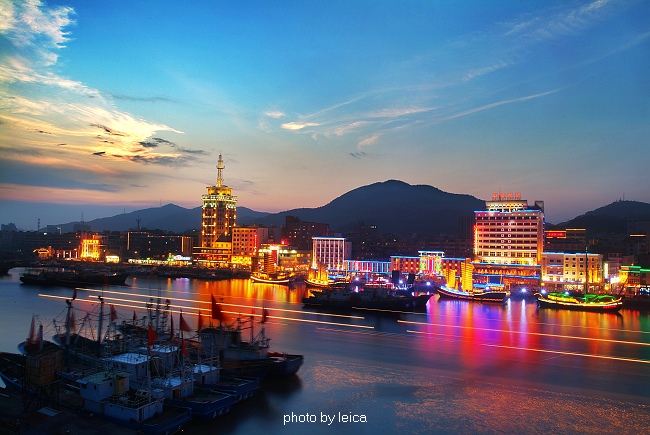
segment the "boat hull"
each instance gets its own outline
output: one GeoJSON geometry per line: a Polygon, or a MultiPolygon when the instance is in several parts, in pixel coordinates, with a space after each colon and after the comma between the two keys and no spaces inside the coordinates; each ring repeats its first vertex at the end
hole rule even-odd
{"type": "Polygon", "coordinates": [[[505,291],[490,291],[477,293],[461,291],[442,287],[438,289],[439,298],[444,299],[453,299],[497,303],[504,303],[509,296],[509,292],[505,291]]]}
{"type": "Polygon", "coordinates": [[[615,299],[609,302],[591,302],[569,301],[563,301],[550,299],[540,293],[536,294],[538,305],[543,308],[563,309],[576,311],[599,312],[610,312],[614,313],[619,311],[623,307],[623,303],[622,299],[615,299]]]}
{"type": "Polygon", "coordinates": [[[432,295],[421,295],[412,297],[394,297],[372,300],[364,300],[357,298],[350,298],[343,300],[329,299],[325,296],[316,296],[304,297],[302,300],[304,306],[309,307],[346,311],[351,310],[374,310],[397,311],[422,311],[426,310],[426,304],[432,295]]]}
{"type": "Polygon", "coordinates": [[[42,272],[40,273],[24,273],[20,278],[21,282],[28,285],[35,285],[47,287],[59,286],[64,287],[103,286],[112,285],[126,285],[126,281],[128,274],[119,273],[111,274],[90,274],[84,275],[52,272],[42,272]]]}

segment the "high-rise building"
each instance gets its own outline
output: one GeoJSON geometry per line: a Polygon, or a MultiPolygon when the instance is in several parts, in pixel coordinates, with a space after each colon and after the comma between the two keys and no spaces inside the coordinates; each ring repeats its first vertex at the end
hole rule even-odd
{"type": "Polygon", "coordinates": [[[220,153],[217,168],[217,180],[215,185],[206,187],[207,193],[202,196],[202,220],[201,247],[210,247],[214,245],[222,235],[230,236],[232,228],[235,226],[236,216],[236,207],[237,197],[232,195],[232,187],[224,186],[223,177],[223,172],[224,168],[222,156],[220,153]]]}
{"type": "Polygon", "coordinates": [[[474,260],[478,262],[511,265],[539,265],[541,261],[541,255],[544,249],[544,217],[543,202],[537,201],[534,206],[529,206],[526,200],[522,200],[519,193],[510,194],[494,194],[492,201],[486,201],[486,211],[475,211],[474,244],[474,260]]]}
{"type": "Polygon", "coordinates": [[[491,201],[486,201],[486,210],[475,211],[474,240],[473,278],[476,283],[500,283],[513,290],[515,286],[537,287],[540,283],[540,267],[541,257],[544,250],[544,210],[543,201],[537,201],[531,206],[518,194],[494,194],[491,201]]]}
{"type": "Polygon", "coordinates": [[[236,223],[236,207],[237,197],[232,195],[232,187],[224,186],[223,173],[225,167],[220,153],[217,168],[217,179],[215,185],[206,187],[207,193],[202,196],[202,225],[200,239],[200,246],[195,251],[195,256],[198,261],[210,264],[219,263],[224,263],[224,246],[231,246],[232,230],[236,223]]]}

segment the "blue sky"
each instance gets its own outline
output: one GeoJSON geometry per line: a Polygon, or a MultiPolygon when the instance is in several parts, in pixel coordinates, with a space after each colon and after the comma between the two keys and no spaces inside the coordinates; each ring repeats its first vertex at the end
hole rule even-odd
{"type": "Polygon", "coordinates": [[[0,1],[0,223],[14,222],[24,229],[76,220],[86,220],[169,203],[196,208],[207,185],[215,183],[217,158],[221,151],[225,162],[225,183],[234,188],[240,206],[272,212],[301,207],[319,207],[353,188],[390,179],[434,186],[447,192],[472,195],[487,200],[496,192],[520,192],[524,200],[545,200],[547,221],[558,223],[622,198],[650,202],[648,163],[650,159],[650,3],[645,1],[302,1],[142,1],[0,1]]]}

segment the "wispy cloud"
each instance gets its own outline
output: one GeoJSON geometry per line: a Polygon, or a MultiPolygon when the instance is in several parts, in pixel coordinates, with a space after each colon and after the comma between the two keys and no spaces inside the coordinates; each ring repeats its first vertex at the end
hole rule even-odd
{"type": "Polygon", "coordinates": [[[605,18],[609,12],[614,12],[621,3],[614,0],[597,0],[581,5],[569,5],[565,7],[556,7],[539,13],[533,17],[524,15],[520,20],[503,24],[505,30],[503,35],[521,38],[531,41],[537,41],[557,38],[564,35],[571,34],[605,18]]]}
{"type": "Polygon", "coordinates": [[[290,123],[285,123],[281,125],[282,130],[283,129],[290,130],[299,130],[303,129],[307,127],[312,127],[319,126],[320,124],[312,122],[288,122],[290,123]]]}
{"type": "MultiPolygon", "coordinates": [[[[182,164],[192,159],[187,156],[198,151],[187,151],[177,147],[170,151],[159,154],[157,145],[148,147],[142,144],[161,144],[159,140],[150,138],[157,132],[165,131],[175,133],[182,133],[166,125],[148,121],[120,110],[113,105],[113,98],[123,99],[132,97],[106,95],[79,82],[58,74],[55,65],[63,48],[71,36],[69,29],[75,24],[73,8],[59,6],[51,7],[38,0],[11,2],[0,0],[0,45],[4,46],[0,55],[0,120],[8,126],[9,143],[18,150],[39,148],[44,155],[61,152],[52,147],[53,143],[66,143],[65,152],[69,159],[84,159],[96,152],[104,156],[139,163],[182,164]],[[52,139],[34,139],[33,133],[47,133],[52,139]]],[[[149,101],[169,101],[161,97],[152,97],[149,101]]],[[[46,164],[50,160],[44,159],[39,164],[46,164]]]]}
{"type": "Polygon", "coordinates": [[[448,116],[442,118],[435,121],[435,123],[438,123],[462,117],[508,104],[516,103],[534,99],[550,95],[557,92],[562,89],[556,89],[549,91],[532,95],[525,96],[517,98],[499,101],[478,107],[458,113],[448,116]]]}

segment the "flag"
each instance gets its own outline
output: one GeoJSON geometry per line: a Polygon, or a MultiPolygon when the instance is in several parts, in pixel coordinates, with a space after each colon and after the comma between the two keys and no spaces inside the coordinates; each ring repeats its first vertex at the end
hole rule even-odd
{"type": "Polygon", "coordinates": [[[75,332],[76,330],[76,322],[75,318],[74,311],[71,311],[70,319],[70,323],[69,328],[71,332],[75,332]]]}
{"type": "Polygon", "coordinates": [[[268,310],[265,308],[263,308],[262,316],[261,321],[262,324],[266,323],[268,315],[268,310]]]}
{"type": "Polygon", "coordinates": [[[211,295],[211,305],[212,319],[221,321],[223,320],[223,316],[222,314],[220,305],[218,304],[217,303],[214,297],[214,295],[211,295]]]}
{"type": "Polygon", "coordinates": [[[189,332],[193,331],[192,330],[190,326],[184,319],[182,313],[180,315],[180,327],[179,327],[181,331],[189,332]]]}
{"type": "Polygon", "coordinates": [[[115,309],[114,305],[111,304],[110,307],[110,317],[111,321],[114,321],[118,319],[118,316],[115,309]]]}
{"type": "Polygon", "coordinates": [[[148,328],[148,346],[152,346],[157,339],[158,337],[153,328],[151,324],[150,324],[148,328]]]}
{"type": "Polygon", "coordinates": [[[198,322],[197,331],[200,332],[203,328],[203,321],[200,309],[199,311],[198,318],[198,322]]]}
{"type": "Polygon", "coordinates": [[[181,347],[182,353],[185,357],[189,358],[189,353],[185,344],[184,338],[182,337],[181,343],[181,347]]]}

